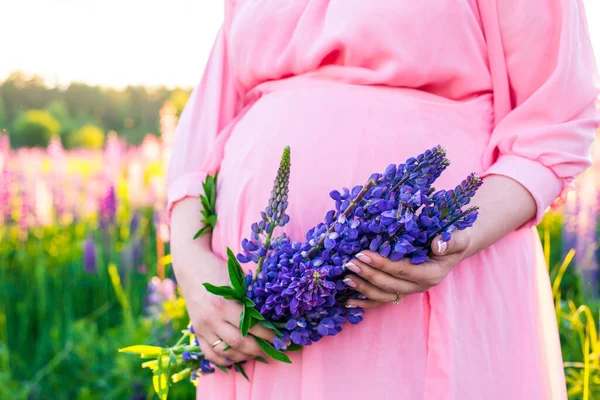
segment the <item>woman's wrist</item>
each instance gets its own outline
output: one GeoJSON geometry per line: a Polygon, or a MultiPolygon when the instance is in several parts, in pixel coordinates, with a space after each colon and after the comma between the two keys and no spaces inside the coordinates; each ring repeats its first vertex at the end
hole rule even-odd
{"type": "Polygon", "coordinates": [[[479,216],[473,227],[467,229],[469,238],[469,243],[463,258],[467,258],[490,246],[509,233],[519,228],[536,216],[536,204],[532,196],[526,188],[513,179],[499,175],[490,175],[484,178],[484,183],[472,200],[472,205],[479,206],[479,216]]]}

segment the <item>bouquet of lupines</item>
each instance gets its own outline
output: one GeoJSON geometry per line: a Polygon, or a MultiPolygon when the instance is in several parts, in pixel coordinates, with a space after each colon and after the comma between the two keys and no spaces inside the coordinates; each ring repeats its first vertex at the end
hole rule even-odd
{"type": "MultiPolygon", "coordinates": [[[[285,353],[310,345],[324,337],[338,335],[346,322],[356,324],[362,321],[364,309],[344,307],[347,299],[362,296],[342,281],[348,272],[343,266],[361,251],[368,249],[392,260],[409,259],[414,265],[427,261],[432,239],[440,234],[443,241],[449,241],[453,230],[471,227],[477,217],[477,207],[465,208],[483,181],[473,173],[452,190],[436,190],[431,186],[449,164],[444,148],[437,146],[399,165],[389,165],[383,173],[374,173],[365,184],[330,192],[335,208],[326,213],[323,221],[308,231],[304,242],[294,241],[284,233],[274,237],[275,231],[289,222],[290,218],[287,214],[290,170],[290,148],[285,148],[269,202],[259,221],[251,225],[250,237],[242,241],[242,253],[236,256],[228,248],[228,268],[231,285],[218,287],[204,282],[207,290],[216,295],[240,302],[243,306],[240,322],[241,333],[244,337],[256,323],[274,331],[276,338],[272,344],[258,337],[253,337],[266,355],[278,361],[291,362],[285,353]],[[254,263],[257,267],[245,274],[239,263],[254,263]]],[[[190,325],[176,345],[169,348],[136,346],[122,350],[142,354],[142,358],[153,358],[143,365],[154,370],[154,385],[161,398],[166,398],[169,384],[189,377],[195,382],[200,374],[214,373],[216,367],[227,373],[227,368],[213,364],[205,359],[190,325]]],[[[214,207],[216,181],[210,177],[205,184],[206,195],[202,198],[205,219],[214,207]]],[[[232,368],[246,376],[242,365],[238,362],[232,368]]]]}

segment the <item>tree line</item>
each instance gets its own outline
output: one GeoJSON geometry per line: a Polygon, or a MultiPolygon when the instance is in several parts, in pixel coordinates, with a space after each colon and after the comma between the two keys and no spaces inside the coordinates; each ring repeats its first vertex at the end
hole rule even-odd
{"type": "Polygon", "coordinates": [[[159,111],[165,102],[170,101],[180,113],[190,93],[190,89],[158,87],[129,86],[121,90],[72,82],[66,87],[49,87],[40,76],[27,76],[20,72],[13,72],[0,86],[0,131],[8,132],[12,147],[45,147],[52,136],[59,135],[65,147],[84,147],[97,148],[103,146],[105,133],[114,130],[130,144],[139,144],[147,133],[159,134],[159,111]]]}

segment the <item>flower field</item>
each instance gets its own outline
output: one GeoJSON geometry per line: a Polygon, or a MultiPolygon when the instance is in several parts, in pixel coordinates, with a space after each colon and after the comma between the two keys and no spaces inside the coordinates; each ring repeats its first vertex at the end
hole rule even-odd
{"type": "MultiPolygon", "coordinates": [[[[0,399],[153,399],[151,374],[139,367],[139,359],[117,353],[117,349],[136,343],[170,344],[175,340],[186,323],[185,305],[175,289],[168,253],[169,234],[165,217],[165,169],[176,119],[174,112],[166,107],[161,118],[162,137],[149,136],[137,147],[127,146],[113,133],[102,150],[65,150],[54,140],[48,148],[11,150],[5,136],[0,136],[0,399]]],[[[599,321],[596,282],[590,283],[591,264],[596,265],[596,253],[581,255],[590,244],[598,241],[595,223],[583,230],[573,216],[595,207],[578,198],[566,204],[565,210],[549,214],[539,228],[550,267],[570,399],[600,399],[600,342],[598,338],[599,321]],[[576,271],[585,271],[583,282],[576,271]]],[[[171,398],[193,398],[193,386],[178,386],[170,393],[171,398]]],[[[597,205],[597,193],[588,194],[597,205]]]]}
{"type": "MultiPolygon", "coordinates": [[[[65,152],[59,142],[52,142],[47,149],[10,150],[6,136],[0,136],[0,399],[146,399],[151,390],[151,382],[135,361],[117,354],[118,348],[136,341],[168,342],[176,333],[177,321],[185,318],[185,308],[180,306],[167,315],[164,310],[177,304],[175,285],[169,277],[167,250],[168,234],[164,213],[166,134],[161,140],[149,135],[139,147],[128,147],[113,134],[102,151],[76,150],[65,152]]],[[[189,398],[190,389],[173,393],[175,397],[189,398]]],[[[169,113],[163,120],[173,126],[175,117],[169,113]]]]}

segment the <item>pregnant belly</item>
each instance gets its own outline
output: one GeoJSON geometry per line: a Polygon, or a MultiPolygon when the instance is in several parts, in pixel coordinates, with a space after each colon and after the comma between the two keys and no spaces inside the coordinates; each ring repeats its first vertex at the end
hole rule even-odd
{"type": "Polygon", "coordinates": [[[331,190],[363,184],[373,172],[381,172],[391,163],[397,164],[438,144],[446,148],[451,165],[436,184],[437,188],[452,188],[471,172],[482,172],[481,156],[487,144],[491,127],[491,101],[487,95],[465,102],[456,102],[413,90],[361,86],[336,83],[324,83],[271,91],[261,96],[235,126],[226,145],[220,171],[217,206],[219,221],[213,235],[213,247],[216,253],[223,255],[227,246],[238,252],[241,239],[249,236],[249,225],[258,219],[260,210],[266,207],[283,148],[291,146],[291,166],[289,205],[290,222],[284,229],[293,239],[301,240],[308,229],[322,220],[326,212],[334,206],[328,194],[331,190]]]}

